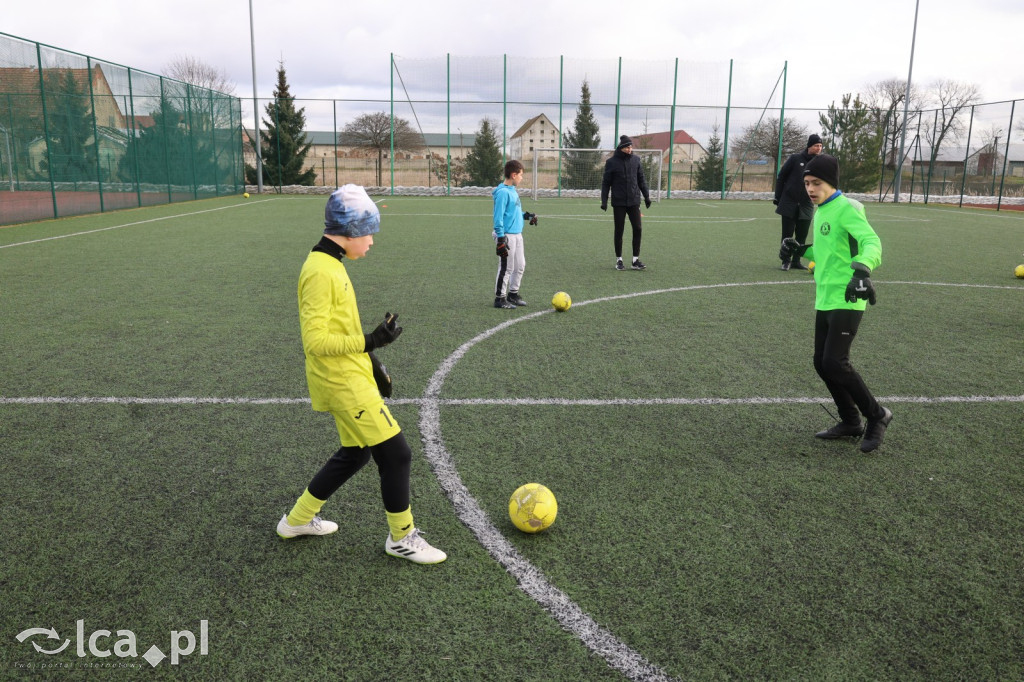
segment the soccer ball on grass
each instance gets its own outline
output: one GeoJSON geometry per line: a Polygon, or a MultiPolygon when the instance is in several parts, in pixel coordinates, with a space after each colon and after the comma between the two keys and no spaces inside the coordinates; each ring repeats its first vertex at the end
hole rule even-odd
{"type": "Polygon", "coordinates": [[[552,525],[557,515],[557,500],[551,491],[543,485],[538,483],[529,483],[521,486],[514,492],[509,501],[509,515],[512,522],[518,529],[526,533],[536,533],[544,530],[552,525]]]}
{"type": "Polygon", "coordinates": [[[243,193],[243,198],[249,198],[249,196],[250,196],[248,192],[244,192],[246,193],[243,193]]]}
{"type": "Polygon", "coordinates": [[[1015,276],[1020,279],[1024,279],[1024,264],[1016,266],[1014,272],[1015,276]]]}
{"type": "Polygon", "coordinates": [[[560,291],[552,297],[552,305],[555,310],[561,312],[567,311],[571,306],[572,303],[571,298],[566,292],[560,291]]]}

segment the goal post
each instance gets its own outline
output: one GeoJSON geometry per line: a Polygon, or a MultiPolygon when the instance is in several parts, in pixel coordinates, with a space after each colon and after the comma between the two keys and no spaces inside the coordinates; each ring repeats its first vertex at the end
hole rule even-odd
{"type": "MultiPolygon", "coordinates": [[[[614,154],[615,149],[545,148],[539,148],[532,151],[532,197],[535,201],[540,197],[600,197],[605,161],[614,154]]],[[[662,196],[663,163],[664,151],[657,149],[634,149],[632,154],[640,159],[649,189],[651,201],[659,201],[662,196]]]]}

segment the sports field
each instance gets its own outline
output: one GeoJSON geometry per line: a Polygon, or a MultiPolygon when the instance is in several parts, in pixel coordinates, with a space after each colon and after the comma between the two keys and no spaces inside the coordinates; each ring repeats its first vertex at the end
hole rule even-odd
{"type": "Polygon", "coordinates": [[[853,441],[820,442],[812,434],[832,423],[826,391],[812,368],[813,282],[806,272],[778,270],[779,221],[769,202],[664,201],[645,211],[642,272],[613,270],[611,219],[594,200],[523,200],[541,224],[526,228],[525,309],[493,309],[494,258],[489,199],[378,197],[384,222],[367,259],[348,263],[366,328],[388,311],[399,313],[404,334],[380,354],[397,384],[391,407],[413,449],[413,512],[427,539],[450,555],[446,563],[422,567],[384,555],[387,531],[372,463],[331,498],[322,514],[342,525],[334,536],[281,541],[274,526],[338,442],[334,422],[308,406],[296,305],[298,267],[322,231],[324,197],[265,196],[177,204],[0,229],[0,507],[6,528],[0,535],[0,677],[229,679],[456,680],[1011,680],[1024,678],[1024,283],[1012,276],[1024,253],[1024,215],[936,206],[867,204],[869,218],[883,242],[883,262],[873,275],[880,302],[867,310],[851,359],[894,418],[880,450],[864,456],[853,441]],[[508,495],[531,480],[547,485],[559,499],[558,520],[547,532],[525,536],[507,518],[508,495]],[[556,314],[547,303],[558,289],[573,296],[573,308],[556,314]]]}

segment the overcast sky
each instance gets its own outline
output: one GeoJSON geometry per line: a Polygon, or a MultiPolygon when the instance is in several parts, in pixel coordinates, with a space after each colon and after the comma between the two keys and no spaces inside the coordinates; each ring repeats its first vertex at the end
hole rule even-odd
{"type": "MultiPolygon", "coordinates": [[[[683,81],[691,63],[709,63],[717,83],[702,92],[713,101],[691,103],[724,106],[729,60],[733,59],[738,85],[753,78],[760,86],[749,91],[734,88],[733,105],[761,106],[788,61],[786,108],[824,108],[847,92],[863,92],[866,85],[888,78],[907,78],[915,12],[915,0],[865,0],[811,3],[730,0],[714,3],[651,0],[633,5],[619,1],[486,3],[449,0],[430,2],[332,2],[328,0],[252,0],[255,29],[257,91],[261,99],[272,96],[278,63],[283,61],[293,96],[304,99],[387,99],[390,92],[389,54],[414,71],[415,60],[452,55],[453,59],[481,58],[481,64],[508,53],[510,61],[564,56],[567,61],[594,60],[598,70],[615,69],[614,60],[651,60],[657,70],[679,58],[683,81]]],[[[163,73],[174,58],[185,54],[222,69],[236,85],[235,95],[252,100],[253,81],[248,0],[185,0],[144,3],[114,0],[86,7],[80,0],[50,0],[39,4],[11,0],[0,14],[0,32],[154,73],[163,73]]],[[[1024,34],[1024,0],[920,0],[912,81],[923,86],[942,77],[978,85],[985,102],[1024,98],[1021,39],[1024,34]]],[[[578,82],[566,90],[578,96],[578,82]]]]}

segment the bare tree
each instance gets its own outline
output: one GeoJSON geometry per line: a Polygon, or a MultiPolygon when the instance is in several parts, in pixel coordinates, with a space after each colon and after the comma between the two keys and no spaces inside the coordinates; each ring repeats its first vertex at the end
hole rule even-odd
{"type": "Polygon", "coordinates": [[[233,121],[235,94],[235,85],[225,72],[194,57],[187,55],[179,55],[170,61],[164,68],[165,76],[185,84],[181,89],[172,86],[167,88],[168,94],[190,119],[196,128],[202,130],[231,128],[241,124],[236,117],[233,121]]]}
{"type": "MultiPolygon", "coordinates": [[[[361,115],[346,125],[338,137],[339,144],[377,153],[377,186],[383,186],[383,160],[385,152],[390,152],[392,147],[392,117],[384,111],[361,115]]],[[[422,136],[412,128],[411,124],[406,119],[394,118],[394,151],[416,151],[424,148],[424,141],[422,136]]]]}
{"type": "Polygon", "coordinates": [[[930,167],[933,167],[944,140],[958,140],[965,132],[965,126],[961,116],[964,109],[980,101],[980,92],[977,85],[945,79],[941,79],[934,82],[929,88],[931,102],[936,108],[931,122],[927,121],[927,114],[924,123],[931,149],[930,156],[930,167]]]}
{"type": "MultiPolygon", "coordinates": [[[[873,110],[879,129],[885,130],[886,163],[888,167],[895,168],[904,127],[907,123],[902,119],[907,92],[907,81],[893,78],[867,85],[864,100],[867,106],[873,110]]],[[[919,88],[912,84],[910,90],[910,97],[907,117],[911,117],[923,108],[923,98],[919,88]]]]}
{"type": "MultiPolygon", "coordinates": [[[[747,126],[731,146],[730,155],[738,160],[763,158],[772,160],[774,171],[773,175],[777,175],[779,170],[779,135],[780,119],[776,117],[762,121],[758,124],[747,126]]],[[[809,135],[807,127],[799,122],[789,121],[785,126],[783,135],[782,158],[786,159],[790,155],[804,150],[809,135]]]]}
{"type": "Polygon", "coordinates": [[[188,55],[178,55],[164,67],[165,76],[196,86],[227,95],[235,95],[235,85],[230,79],[226,72],[203,62],[196,58],[188,55]]]}

